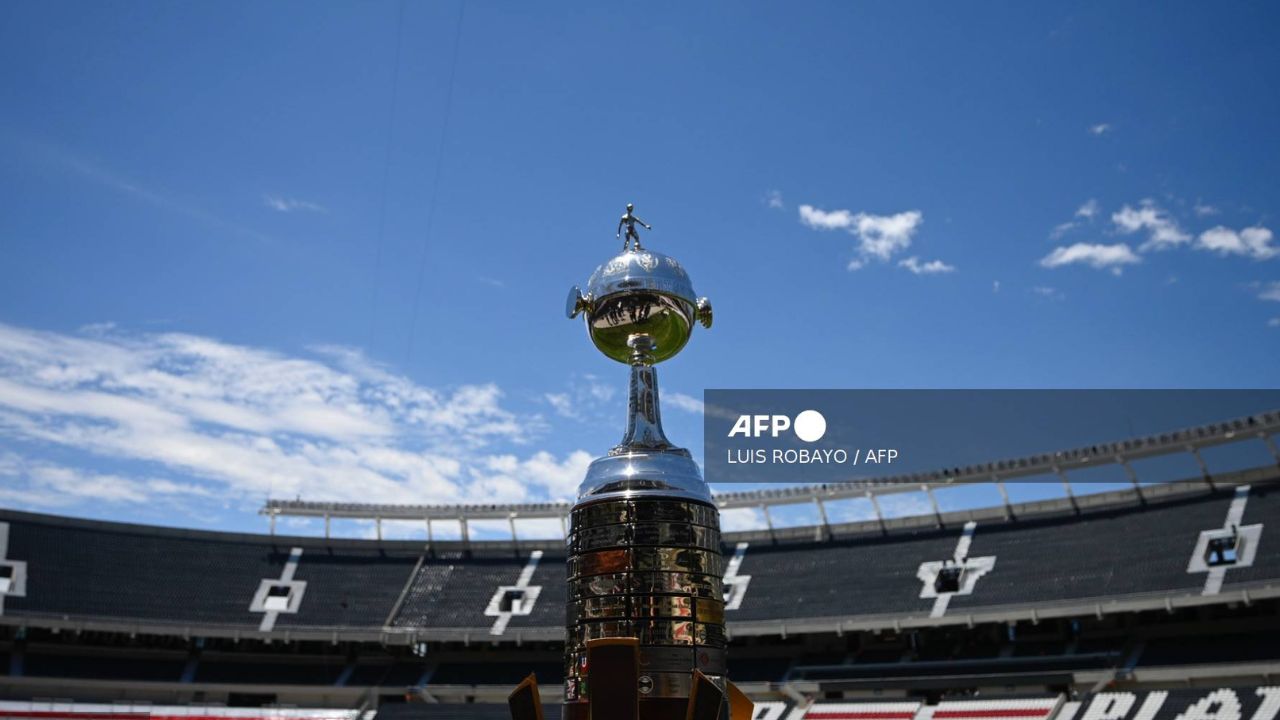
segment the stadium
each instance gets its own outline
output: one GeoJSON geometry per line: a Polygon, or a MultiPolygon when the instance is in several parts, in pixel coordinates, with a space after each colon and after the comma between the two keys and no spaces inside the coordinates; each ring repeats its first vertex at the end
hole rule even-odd
{"type": "Polygon", "coordinates": [[[0,655],[1,720],[1280,720],[1280,232],[1279,149],[1279,3],[1051,3],[739,2],[614,4],[383,0],[57,3],[14,0],[0,4],[0,655]]]}
{"type": "MultiPolygon", "coordinates": [[[[1052,467],[1069,491],[1061,498],[962,511],[725,533],[723,549],[731,677],[756,703],[756,718],[884,720],[1023,718],[1030,720],[1272,720],[1280,707],[1280,687],[1269,686],[1280,667],[1280,559],[1266,526],[1280,524],[1280,462],[1274,442],[1280,414],[1266,413],[1161,435],[918,475],[839,485],[730,493],[716,496],[721,509],[814,504],[820,509],[843,498],[933,492],[973,481],[1002,484],[1052,467]],[[1200,476],[1148,483],[1132,472],[1134,460],[1187,453],[1199,463],[1200,476]],[[1133,485],[1119,490],[1071,492],[1070,471],[1102,463],[1129,470],[1133,485]],[[1200,451],[1246,443],[1267,449],[1273,463],[1217,472],[1200,451]]],[[[541,680],[547,717],[559,717],[566,597],[565,542],[521,539],[514,531],[516,518],[563,518],[569,505],[383,506],[274,501],[264,506],[274,532],[261,535],[167,529],[10,511],[0,512],[0,717],[101,719],[141,717],[325,718],[507,718],[506,695],[530,670],[541,680]],[[456,520],[507,519],[513,539],[387,540],[292,537],[274,534],[276,516],[337,518],[456,520]]]]}

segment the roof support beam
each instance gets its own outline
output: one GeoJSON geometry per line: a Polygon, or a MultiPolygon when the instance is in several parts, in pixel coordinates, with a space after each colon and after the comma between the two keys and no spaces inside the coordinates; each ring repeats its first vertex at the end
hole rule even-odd
{"type": "Polygon", "coordinates": [[[1186,449],[1193,455],[1199,467],[1203,479],[1211,490],[1217,490],[1208,467],[1196,446],[1188,445],[1186,449]]]}
{"type": "Polygon", "coordinates": [[[1012,519],[1014,516],[1010,499],[1008,492],[1003,480],[999,479],[997,475],[992,475],[992,480],[998,489],[1002,499],[1006,519],[1012,519]]]}

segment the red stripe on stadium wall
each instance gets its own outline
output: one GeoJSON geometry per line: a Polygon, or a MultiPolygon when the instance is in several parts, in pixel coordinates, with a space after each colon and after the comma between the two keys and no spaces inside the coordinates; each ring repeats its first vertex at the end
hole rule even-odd
{"type": "Polygon", "coordinates": [[[916,715],[914,711],[899,712],[877,711],[819,711],[808,711],[804,716],[805,720],[910,720],[916,715]]]}
{"type": "Polygon", "coordinates": [[[219,715],[180,715],[152,714],[144,712],[72,712],[46,711],[18,711],[0,710],[0,718],[19,718],[35,720],[51,720],[57,718],[65,718],[69,720],[337,720],[339,716],[318,715],[312,716],[290,716],[283,718],[266,714],[260,716],[240,715],[231,716],[219,715]]]}
{"type": "Polygon", "coordinates": [[[939,720],[949,718],[957,719],[974,718],[1035,718],[1047,716],[1050,712],[1051,708],[1026,708],[1014,709],[1004,708],[1006,709],[944,710],[934,711],[933,717],[939,720]]]}
{"type": "Polygon", "coordinates": [[[73,718],[77,720],[147,720],[153,716],[145,712],[69,712],[47,711],[18,711],[0,710],[0,718],[73,718]]]}

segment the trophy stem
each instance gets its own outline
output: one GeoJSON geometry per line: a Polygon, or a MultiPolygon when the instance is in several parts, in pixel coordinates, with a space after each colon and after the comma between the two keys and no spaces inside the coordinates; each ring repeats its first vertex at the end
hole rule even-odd
{"type": "Polygon", "coordinates": [[[638,333],[627,340],[632,350],[630,361],[630,379],[627,430],[621,442],[609,454],[622,454],[636,449],[653,450],[664,450],[674,447],[665,436],[661,423],[657,376],[653,361],[654,342],[650,336],[638,333]]]}

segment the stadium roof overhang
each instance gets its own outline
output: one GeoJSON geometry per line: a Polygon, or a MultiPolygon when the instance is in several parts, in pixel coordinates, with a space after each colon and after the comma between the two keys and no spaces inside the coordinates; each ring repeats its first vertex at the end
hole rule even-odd
{"type": "MultiPolygon", "coordinates": [[[[770,506],[815,503],[825,521],[824,502],[864,498],[870,499],[878,520],[883,520],[876,497],[897,493],[925,492],[932,502],[934,514],[941,514],[933,490],[975,483],[994,483],[999,486],[1007,509],[1010,502],[1002,484],[1006,481],[1039,476],[1056,476],[1072,498],[1069,472],[1109,465],[1119,465],[1136,488],[1140,481],[1130,462],[1178,453],[1192,454],[1206,483],[1213,484],[1213,477],[1199,451],[1211,447],[1247,441],[1262,441],[1279,465],[1280,453],[1273,436],[1280,432],[1280,409],[1172,432],[968,466],[872,479],[854,479],[841,483],[721,493],[714,496],[719,509],[760,508],[771,530],[770,506]]],[[[380,538],[382,520],[425,521],[430,535],[432,521],[460,521],[464,540],[468,538],[467,522],[481,520],[508,521],[514,538],[516,519],[558,519],[563,526],[571,505],[567,502],[502,504],[414,505],[324,502],[297,500],[268,500],[259,512],[269,517],[274,534],[275,520],[279,516],[325,518],[327,537],[329,520],[337,518],[376,521],[380,538]]]]}

